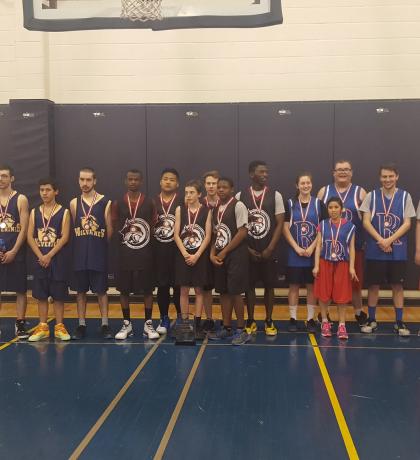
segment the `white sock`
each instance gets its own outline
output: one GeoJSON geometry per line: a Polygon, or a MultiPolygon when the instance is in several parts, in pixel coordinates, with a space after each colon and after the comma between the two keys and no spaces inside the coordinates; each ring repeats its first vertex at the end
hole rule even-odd
{"type": "Polygon", "coordinates": [[[293,305],[295,306],[289,306],[290,316],[290,318],[292,318],[296,320],[297,320],[297,305],[293,305]]]}
{"type": "Polygon", "coordinates": [[[80,319],[79,317],[79,325],[86,326],[86,320],[84,319],[80,319]]]}
{"type": "Polygon", "coordinates": [[[312,319],[313,319],[314,315],[315,307],[313,305],[309,305],[308,303],[307,308],[307,319],[308,321],[312,319]]]}
{"type": "Polygon", "coordinates": [[[108,318],[102,318],[102,326],[107,325],[108,325],[108,318]]]}

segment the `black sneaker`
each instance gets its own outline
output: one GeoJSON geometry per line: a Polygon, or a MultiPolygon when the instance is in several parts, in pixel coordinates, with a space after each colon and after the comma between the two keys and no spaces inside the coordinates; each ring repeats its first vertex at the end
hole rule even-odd
{"type": "Polygon", "coordinates": [[[78,325],[76,329],[74,331],[71,338],[73,339],[71,340],[80,340],[85,338],[86,336],[86,332],[87,328],[86,325],[78,325]]]}
{"type": "Polygon", "coordinates": [[[311,319],[306,322],[306,331],[310,333],[314,333],[318,330],[317,329],[316,323],[314,319],[311,319]]]}
{"type": "Polygon", "coordinates": [[[368,318],[367,314],[363,311],[361,311],[359,315],[355,315],[356,320],[360,328],[366,325],[367,323],[368,318]]]}
{"type": "Polygon", "coordinates": [[[296,319],[292,318],[290,318],[288,327],[288,331],[291,332],[297,332],[298,330],[298,324],[296,319]]]}
{"type": "Polygon", "coordinates": [[[25,321],[24,319],[22,320],[16,320],[15,327],[15,332],[16,336],[19,340],[23,339],[27,339],[29,336],[30,335],[26,329],[25,321]]]}
{"type": "Polygon", "coordinates": [[[406,325],[401,321],[397,321],[394,325],[394,332],[398,333],[401,336],[409,336],[410,334],[410,332],[406,325]]]}
{"type": "Polygon", "coordinates": [[[113,335],[111,330],[109,326],[110,325],[105,324],[101,326],[100,332],[102,336],[103,339],[109,339],[113,338],[113,335]]]}

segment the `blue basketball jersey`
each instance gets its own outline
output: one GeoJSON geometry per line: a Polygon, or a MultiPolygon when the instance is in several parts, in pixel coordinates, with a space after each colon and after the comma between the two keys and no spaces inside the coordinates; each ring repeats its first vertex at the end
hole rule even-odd
{"type": "Polygon", "coordinates": [[[356,250],[362,250],[365,240],[365,232],[363,226],[361,213],[359,210],[361,203],[360,192],[361,194],[361,187],[357,185],[351,184],[347,194],[347,192],[342,193],[338,192],[334,184],[330,184],[325,187],[325,191],[322,199],[325,205],[330,197],[339,197],[343,202],[344,207],[342,217],[348,221],[352,222],[355,226],[356,230],[355,235],[355,246],[356,250]]]}
{"type": "MultiPolygon", "coordinates": [[[[109,200],[104,196],[96,202],[92,208],[91,214],[87,217],[83,211],[81,204],[82,197],[77,197],[76,214],[74,225],[74,271],[82,270],[107,271],[107,236],[105,218],[105,210],[109,200]]],[[[82,203],[87,214],[89,206],[86,202],[82,203]]]]}
{"type": "MultiPolygon", "coordinates": [[[[377,189],[371,192],[371,201],[370,206],[371,218],[371,222],[376,231],[384,238],[388,238],[392,235],[400,228],[404,221],[405,215],[405,210],[408,194],[405,190],[397,189],[391,206],[391,199],[384,195],[384,199],[386,210],[384,208],[381,189],[377,189]]],[[[392,246],[392,252],[386,253],[380,249],[375,239],[367,233],[367,243],[366,258],[372,260],[407,260],[407,249],[408,235],[407,233],[395,241],[392,246]]]]}
{"type": "MultiPolygon", "coordinates": [[[[311,197],[310,201],[306,207],[303,207],[303,215],[307,214],[305,220],[303,220],[300,206],[298,200],[289,199],[288,202],[290,213],[289,229],[293,238],[299,246],[306,249],[311,245],[316,238],[317,234],[317,229],[320,221],[321,209],[321,203],[317,198],[311,197]]],[[[293,267],[313,267],[313,257],[309,258],[307,257],[299,256],[291,246],[288,247],[288,266],[293,267]]]]}
{"type": "Polygon", "coordinates": [[[320,257],[325,260],[332,262],[349,261],[350,251],[350,245],[351,239],[355,232],[355,226],[349,221],[343,220],[340,228],[332,223],[330,219],[325,219],[320,223],[321,242],[322,244],[320,257]]]}

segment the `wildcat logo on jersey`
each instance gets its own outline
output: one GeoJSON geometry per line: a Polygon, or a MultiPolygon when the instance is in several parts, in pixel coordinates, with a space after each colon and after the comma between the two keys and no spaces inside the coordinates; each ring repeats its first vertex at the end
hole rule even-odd
{"type": "Polygon", "coordinates": [[[150,228],[147,222],[143,219],[139,218],[133,219],[126,219],[124,226],[119,232],[122,236],[122,244],[123,244],[132,249],[140,249],[144,247],[149,243],[150,239],[150,228]]]}
{"type": "Polygon", "coordinates": [[[174,236],[174,232],[175,218],[173,215],[169,214],[166,216],[162,214],[158,216],[158,221],[155,227],[154,236],[159,242],[165,243],[173,241],[174,236]]]}
{"type": "Polygon", "coordinates": [[[311,222],[304,221],[293,222],[296,227],[297,245],[305,249],[309,247],[313,242],[317,234],[315,225],[311,222]]]}
{"type": "Polygon", "coordinates": [[[85,216],[81,217],[81,227],[75,227],[75,234],[77,237],[84,236],[93,236],[101,238],[105,238],[105,229],[100,229],[99,225],[94,215],[85,216]]]}
{"type": "MultiPolygon", "coordinates": [[[[379,232],[382,237],[386,239],[393,235],[401,226],[401,218],[391,213],[386,214],[378,212],[376,215],[378,216],[379,232]]],[[[393,245],[400,245],[403,243],[398,239],[393,242],[393,245]]]]}
{"type": "Polygon", "coordinates": [[[55,229],[51,227],[48,227],[47,229],[39,228],[37,230],[37,235],[36,242],[39,248],[40,247],[46,247],[50,248],[54,247],[57,241],[57,234],[55,229]]]}
{"type": "Polygon", "coordinates": [[[21,227],[20,223],[16,223],[13,216],[11,214],[7,213],[4,218],[1,219],[1,224],[3,224],[4,225],[0,225],[0,232],[15,232],[19,233],[21,229],[21,227]]]}
{"type": "Polygon", "coordinates": [[[270,229],[270,220],[268,214],[263,210],[253,209],[249,209],[249,216],[248,235],[255,239],[261,239],[265,237],[268,233],[270,229]]]}
{"type": "Polygon", "coordinates": [[[200,247],[203,242],[205,237],[205,233],[203,229],[198,225],[194,225],[192,230],[189,225],[185,225],[181,232],[180,237],[184,246],[187,250],[191,252],[196,250],[200,247]]]}
{"type": "Polygon", "coordinates": [[[230,243],[231,239],[231,232],[228,226],[222,223],[216,226],[216,231],[215,246],[216,250],[221,250],[227,246],[230,243]]]}

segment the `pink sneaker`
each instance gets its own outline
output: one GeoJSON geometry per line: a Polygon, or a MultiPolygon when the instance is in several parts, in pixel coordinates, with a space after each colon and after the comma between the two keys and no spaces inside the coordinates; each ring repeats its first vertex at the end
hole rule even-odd
{"type": "Polygon", "coordinates": [[[340,324],[338,327],[337,333],[337,337],[344,340],[348,339],[348,336],[345,325],[344,324],[340,324]]]}
{"type": "Polygon", "coordinates": [[[321,335],[324,337],[330,337],[332,336],[331,329],[331,325],[328,321],[326,322],[322,322],[321,329],[321,335]]]}

